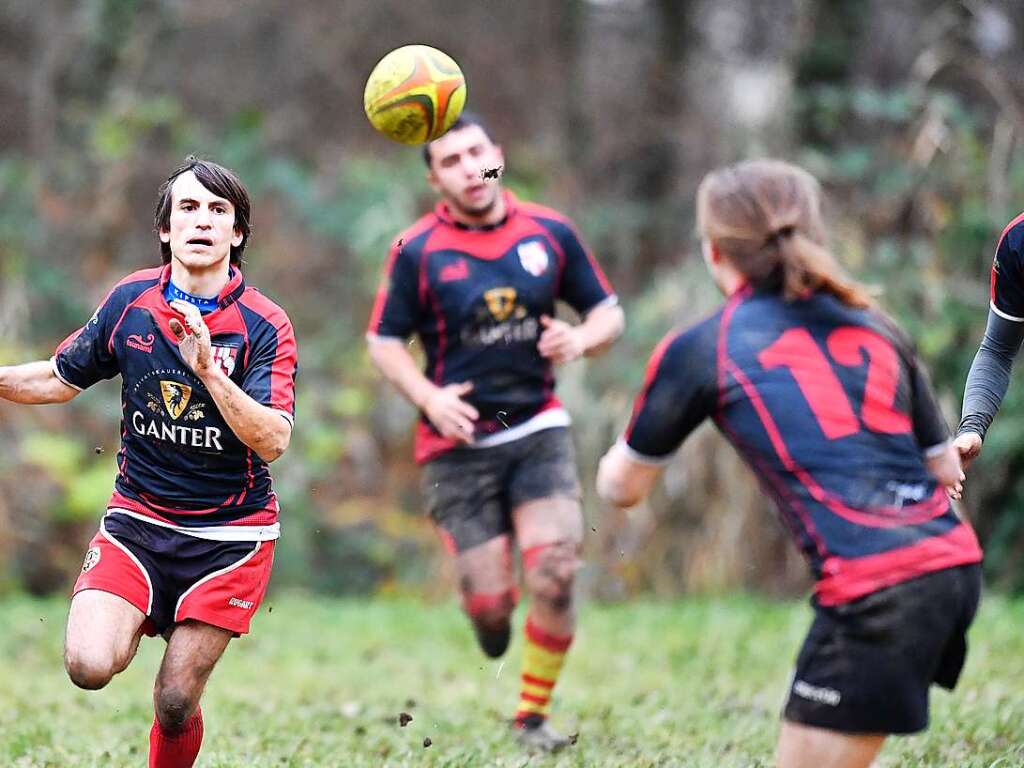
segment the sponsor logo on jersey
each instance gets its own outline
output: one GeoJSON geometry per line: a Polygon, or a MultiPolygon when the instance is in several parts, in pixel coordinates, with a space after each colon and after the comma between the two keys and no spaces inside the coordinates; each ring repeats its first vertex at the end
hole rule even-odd
{"type": "Polygon", "coordinates": [[[139,334],[130,334],[126,340],[126,346],[146,353],[152,353],[155,338],[154,334],[150,333],[143,337],[139,334]]]}
{"type": "Polygon", "coordinates": [[[487,307],[494,319],[499,322],[503,322],[508,319],[516,308],[516,301],[517,293],[515,288],[509,287],[501,287],[488,290],[485,292],[484,297],[487,307]]]}
{"type": "Polygon", "coordinates": [[[252,609],[253,605],[253,601],[243,600],[233,597],[231,597],[227,603],[231,606],[236,607],[248,610],[252,609]]]}
{"type": "Polygon", "coordinates": [[[185,410],[188,404],[192,391],[191,386],[177,382],[173,382],[161,380],[160,387],[166,409],[171,418],[176,420],[185,410]]]}
{"type": "Polygon", "coordinates": [[[214,359],[227,376],[231,376],[235,368],[238,351],[237,347],[229,345],[224,345],[212,344],[212,352],[214,359]]]}
{"type": "Polygon", "coordinates": [[[462,330],[460,335],[462,342],[468,346],[492,346],[498,344],[509,344],[534,341],[538,337],[539,323],[535,318],[530,316],[526,307],[516,302],[518,295],[516,289],[511,287],[499,287],[484,292],[484,306],[479,307],[476,312],[475,321],[467,324],[462,330]]]}
{"type": "Polygon", "coordinates": [[[441,283],[453,282],[469,278],[469,269],[467,261],[463,257],[441,268],[439,275],[441,283]]]}
{"type": "Polygon", "coordinates": [[[224,450],[220,439],[222,432],[220,428],[211,426],[201,427],[182,426],[147,418],[143,412],[136,410],[131,414],[131,424],[137,434],[144,437],[149,437],[187,447],[207,449],[224,450]]]}
{"type": "Polygon", "coordinates": [[[534,240],[519,245],[517,249],[521,265],[527,272],[536,277],[541,276],[547,270],[549,262],[549,258],[547,250],[541,242],[534,240]]]}
{"type": "Polygon", "coordinates": [[[86,553],[82,568],[82,573],[86,573],[96,566],[99,562],[101,557],[101,552],[99,547],[90,547],[86,553]]]}

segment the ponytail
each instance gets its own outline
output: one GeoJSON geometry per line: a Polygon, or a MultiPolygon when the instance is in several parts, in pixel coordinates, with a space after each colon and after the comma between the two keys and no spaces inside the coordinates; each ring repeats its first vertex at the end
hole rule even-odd
{"type": "Polygon", "coordinates": [[[790,225],[777,230],[770,238],[765,247],[777,249],[781,278],[782,296],[788,301],[805,298],[816,292],[829,293],[847,306],[858,308],[874,307],[875,303],[867,288],[848,276],[829,251],[790,225]]]}
{"type": "Polygon", "coordinates": [[[797,166],[777,160],[756,160],[713,171],[701,183],[697,197],[698,227],[702,237],[714,245],[752,284],[775,287],[787,301],[805,298],[818,291],[830,294],[848,306],[859,308],[875,307],[875,303],[867,289],[847,275],[824,244],[824,229],[820,208],[820,187],[812,175],[797,166]]]}

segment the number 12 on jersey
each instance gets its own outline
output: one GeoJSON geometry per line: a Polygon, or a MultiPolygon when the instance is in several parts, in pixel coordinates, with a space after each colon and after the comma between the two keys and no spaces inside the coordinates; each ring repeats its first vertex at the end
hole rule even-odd
{"type": "Polygon", "coordinates": [[[766,370],[784,367],[791,373],[826,437],[833,440],[855,434],[862,429],[885,434],[904,434],[911,430],[910,416],[894,408],[901,366],[898,355],[890,342],[880,335],[866,328],[855,326],[844,326],[831,331],[825,343],[833,363],[844,368],[862,367],[866,354],[868,367],[863,401],[859,418],[833,365],[806,328],[798,327],[787,330],[774,342],[759,353],[758,360],[766,370]]]}

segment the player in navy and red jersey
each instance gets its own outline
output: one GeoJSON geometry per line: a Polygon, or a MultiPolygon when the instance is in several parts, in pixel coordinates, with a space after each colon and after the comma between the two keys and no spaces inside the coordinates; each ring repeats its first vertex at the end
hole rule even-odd
{"type": "Polygon", "coordinates": [[[698,191],[698,223],[710,272],[728,300],[720,310],[687,330],[668,334],[655,351],[625,435],[602,460],[598,475],[598,492],[625,507],[645,497],[662,467],[693,429],[710,417],[771,493],[817,580],[813,602],[817,615],[799,656],[785,711],[778,752],[780,766],[869,766],[887,734],[919,731],[928,725],[928,690],[933,681],[952,689],[965,659],[967,630],[979,600],[981,552],[972,529],[953,512],[944,485],[956,496],[962,478],[957,456],[921,364],[901,331],[875,307],[863,289],[844,276],[825,247],[818,184],[806,171],[778,161],[752,161],[709,174],[698,191]]]}
{"type": "Polygon", "coordinates": [[[1024,340],[1024,212],[1006,226],[999,239],[992,267],[990,303],[986,331],[967,378],[961,419],[955,442],[965,468],[980,454],[985,435],[1008,389],[1013,362],[1024,340]]]}
{"type": "Polygon", "coordinates": [[[520,201],[500,187],[503,154],[477,117],[464,114],[446,135],[425,147],[429,182],[442,198],[436,208],[400,235],[392,248],[368,329],[371,357],[382,372],[421,412],[414,455],[423,465],[423,491],[430,514],[456,558],[464,607],[488,656],[501,656],[509,644],[511,615],[518,597],[510,546],[514,540],[522,554],[524,580],[532,599],[525,627],[526,641],[519,708],[515,720],[521,739],[536,747],[555,750],[568,742],[546,725],[551,693],[574,632],[572,588],[583,531],[579,486],[567,414],[555,395],[554,365],[603,351],[622,333],[623,317],[611,287],[568,219],[547,207],[520,201]],[[565,301],[584,318],[576,327],[554,317],[556,300],[565,301]],[[426,352],[426,370],[422,373],[407,348],[406,338],[418,334],[426,352]]]}
{"type": "Polygon", "coordinates": [[[277,499],[267,467],[289,444],[294,415],[295,338],[284,310],[245,283],[238,267],[251,229],[248,192],[231,170],[191,157],[162,185],[155,219],[165,266],[132,273],[112,289],[87,324],[59,345],[52,360],[0,369],[0,397],[25,404],[65,402],[100,380],[122,376],[122,433],[115,489],[76,584],[67,626],[65,665],[74,684],[98,690],[132,661],[142,634],[163,634],[168,643],[155,686],[155,720],[150,734],[150,767],[183,768],[193,765],[202,741],[203,724],[198,702],[208,677],[232,637],[245,633],[267,587],[279,531],[277,499]]]}

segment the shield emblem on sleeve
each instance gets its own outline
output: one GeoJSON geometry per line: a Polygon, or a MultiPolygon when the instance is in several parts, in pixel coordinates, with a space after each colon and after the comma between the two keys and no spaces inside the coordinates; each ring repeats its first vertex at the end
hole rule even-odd
{"type": "Polygon", "coordinates": [[[517,248],[517,252],[522,266],[527,272],[536,277],[540,276],[547,270],[549,262],[549,258],[547,250],[541,242],[533,240],[528,242],[520,244],[517,248]]]}

